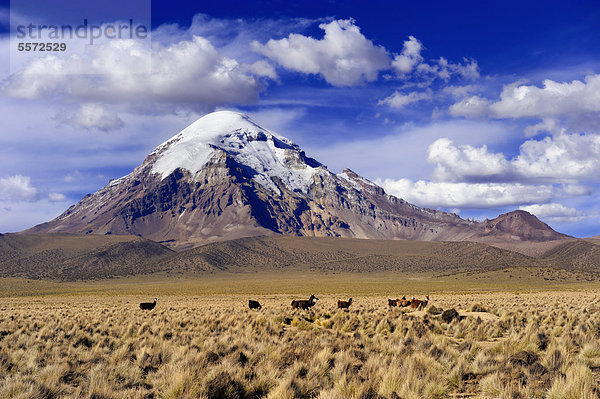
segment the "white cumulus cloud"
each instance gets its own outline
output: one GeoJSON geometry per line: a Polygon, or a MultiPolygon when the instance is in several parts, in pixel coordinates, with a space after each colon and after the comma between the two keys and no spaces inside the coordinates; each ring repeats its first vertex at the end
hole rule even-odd
{"type": "Polygon", "coordinates": [[[254,75],[258,76],[262,76],[270,78],[277,81],[278,77],[275,68],[272,64],[265,60],[259,60],[249,65],[248,68],[254,75]]]}
{"type": "Polygon", "coordinates": [[[376,80],[380,71],[390,68],[390,58],[385,48],[375,45],[361,33],[359,27],[355,25],[353,20],[337,20],[318,26],[326,32],[321,40],[299,34],[292,33],[286,38],[278,40],[270,39],[266,44],[262,44],[257,41],[252,42],[252,46],[255,51],[268,57],[287,69],[308,74],[319,74],[331,85],[340,87],[347,86],[352,86],[376,80]]]}
{"type": "Polygon", "coordinates": [[[488,115],[490,102],[486,99],[480,96],[471,96],[463,99],[451,105],[448,110],[450,115],[455,116],[462,116],[474,119],[484,117],[488,115]]]}
{"type": "Polygon", "coordinates": [[[600,136],[591,134],[561,134],[551,137],[546,137],[541,140],[527,140],[520,147],[520,153],[511,163],[514,167],[517,174],[526,178],[547,179],[570,179],[574,180],[589,179],[597,181],[600,179],[600,136]]]}
{"type": "Polygon", "coordinates": [[[541,87],[523,84],[518,82],[504,86],[498,101],[491,101],[477,96],[462,100],[451,106],[449,110],[452,115],[457,116],[474,117],[489,116],[495,118],[510,118],[533,117],[545,118],[576,115],[600,112],[600,75],[587,75],[583,81],[577,80],[570,82],[558,82],[548,79],[544,80],[541,87]]]}
{"type": "Polygon", "coordinates": [[[59,113],[56,118],[59,123],[65,124],[73,127],[77,129],[88,129],[95,128],[104,131],[116,130],[122,128],[124,124],[117,114],[109,111],[99,104],[82,104],[78,110],[73,114],[69,114],[59,113]]]}
{"type": "Polygon", "coordinates": [[[404,94],[396,90],[392,95],[378,102],[378,105],[387,105],[392,108],[401,109],[410,104],[421,101],[428,100],[432,99],[432,94],[430,91],[420,92],[411,92],[407,94],[404,94]]]}
{"type": "Polygon", "coordinates": [[[477,85],[464,85],[460,86],[450,85],[443,88],[442,92],[456,98],[462,98],[473,92],[475,92],[481,89],[481,87],[477,85]]]}
{"type": "Polygon", "coordinates": [[[51,202],[57,202],[64,201],[67,199],[65,195],[61,193],[55,193],[53,192],[48,194],[48,200],[51,202]]]}
{"type": "Polygon", "coordinates": [[[549,185],[530,185],[510,183],[468,183],[436,182],[421,180],[415,181],[408,179],[379,179],[375,182],[384,188],[386,192],[420,206],[430,207],[461,208],[482,208],[511,206],[523,204],[532,204],[549,201],[554,195],[553,187],[549,185]]]}
{"type": "Polygon", "coordinates": [[[423,46],[421,42],[413,36],[409,36],[409,40],[404,41],[402,53],[396,54],[392,62],[392,66],[398,74],[407,74],[413,71],[414,68],[423,61],[423,57],[421,55],[421,51],[423,50],[423,46]]]}
{"type": "Polygon", "coordinates": [[[586,213],[573,208],[569,208],[559,203],[549,203],[545,204],[537,204],[525,206],[519,208],[533,214],[540,219],[548,222],[565,223],[573,223],[578,222],[589,217],[586,213]]]}
{"type": "Polygon", "coordinates": [[[525,133],[526,137],[532,137],[536,136],[539,132],[547,132],[551,134],[556,134],[560,133],[564,131],[559,125],[558,121],[553,118],[544,118],[542,121],[536,124],[525,127],[525,133]]]}
{"type": "Polygon", "coordinates": [[[21,202],[35,202],[43,200],[45,196],[51,202],[65,201],[66,197],[64,194],[52,192],[47,195],[42,196],[37,188],[32,185],[30,176],[26,176],[18,174],[4,178],[0,178],[0,200],[3,205],[9,204],[13,204],[21,202]]]}
{"type": "Polygon", "coordinates": [[[37,189],[31,185],[31,179],[29,176],[17,175],[4,178],[0,178],[0,200],[9,201],[35,201],[39,198],[37,189]]]}
{"type": "Polygon", "coordinates": [[[503,154],[490,151],[487,146],[455,145],[452,140],[445,138],[436,139],[428,148],[427,162],[435,166],[431,176],[433,180],[389,179],[375,180],[390,193],[420,206],[454,208],[480,208],[536,205],[535,210],[546,217],[549,222],[564,222],[588,216],[565,209],[561,204],[549,205],[553,200],[591,195],[594,191],[593,182],[598,182],[600,175],[600,135],[561,134],[539,140],[527,140],[521,145],[519,154],[510,159],[503,154]],[[543,213],[552,210],[556,213],[543,213]]]}
{"type": "Polygon", "coordinates": [[[512,159],[508,159],[501,153],[491,153],[486,146],[474,147],[469,145],[457,146],[450,140],[445,138],[438,139],[430,145],[428,152],[428,161],[435,165],[434,177],[439,181],[522,181],[570,182],[588,179],[598,181],[600,177],[600,136],[596,135],[560,134],[553,137],[546,137],[540,140],[528,140],[521,144],[519,154],[512,159]]]}
{"type": "MultiPolygon", "coordinates": [[[[150,51],[134,40],[113,40],[105,44],[90,47],[88,57],[76,55],[62,57],[51,55],[32,61],[21,71],[9,76],[3,84],[2,94],[16,98],[34,99],[55,96],[63,96],[75,102],[111,104],[117,104],[130,110],[146,111],[166,108],[169,112],[182,107],[194,110],[204,110],[209,107],[232,103],[243,104],[254,103],[263,87],[257,76],[276,76],[267,63],[242,64],[233,58],[222,55],[206,38],[194,36],[189,40],[184,40],[165,46],[157,44],[150,51]],[[153,60],[150,72],[140,68],[149,59],[153,60]]],[[[85,124],[90,122],[90,113],[86,116],[82,115],[72,122],[85,124]]],[[[80,109],[84,114],[93,108],[80,109]]]]}
{"type": "Polygon", "coordinates": [[[430,64],[426,63],[422,63],[417,66],[417,71],[422,74],[428,75],[432,75],[445,81],[447,81],[453,76],[458,76],[467,79],[473,80],[480,77],[478,64],[475,60],[463,58],[463,63],[450,63],[445,57],[441,57],[430,64]]]}
{"type": "Polygon", "coordinates": [[[468,145],[456,147],[452,141],[446,138],[441,138],[432,143],[429,147],[428,152],[428,162],[437,165],[433,176],[439,181],[468,181],[484,179],[487,180],[502,180],[510,168],[509,163],[501,153],[489,153],[486,145],[479,147],[475,147],[468,145]]]}

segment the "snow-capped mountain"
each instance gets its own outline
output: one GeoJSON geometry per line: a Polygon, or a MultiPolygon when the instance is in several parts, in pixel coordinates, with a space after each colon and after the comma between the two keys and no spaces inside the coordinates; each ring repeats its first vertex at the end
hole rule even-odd
{"type": "Polygon", "coordinates": [[[276,193],[281,194],[273,179],[278,177],[289,190],[306,193],[314,179],[314,175],[322,171],[320,162],[304,157],[304,152],[294,143],[286,138],[261,127],[244,115],[226,111],[221,111],[210,114],[198,120],[167,142],[158,147],[151,155],[158,156],[152,167],[152,173],[159,173],[162,179],[166,178],[178,167],[197,175],[219,149],[232,157],[238,163],[252,169],[253,180],[276,193]]]}
{"type": "Polygon", "coordinates": [[[319,162],[306,156],[300,147],[288,139],[262,127],[243,114],[221,110],[204,116],[151,152],[143,163],[126,176],[112,181],[93,195],[88,195],[57,218],[28,230],[36,232],[63,232],[85,234],[137,234],[179,249],[212,241],[259,235],[281,234],[305,236],[337,236],[381,239],[456,240],[495,238],[513,240],[526,239],[545,240],[565,237],[530,215],[526,217],[519,212],[503,215],[504,219],[479,223],[461,219],[455,214],[420,208],[388,194],[380,187],[348,169],[336,175],[319,162]],[[529,228],[523,229],[517,220],[528,222],[529,228]]]}

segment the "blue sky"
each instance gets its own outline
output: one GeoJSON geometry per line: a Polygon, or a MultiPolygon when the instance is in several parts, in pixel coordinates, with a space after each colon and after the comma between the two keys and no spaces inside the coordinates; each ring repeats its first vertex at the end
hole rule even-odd
{"type": "Polygon", "coordinates": [[[110,180],[131,172],[153,148],[205,113],[220,109],[236,109],[247,113],[264,126],[293,140],[336,173],[347,167],[383,186],[387,191],[418,205],[452,211],[466,218],[486,219],[514,209],[527,209],[559,231],[578,236],[600,235],[600,7],[592,2],[433,2],[247,2],[172,2],[140,0],[126,11],[113,4],[111,15],[89,7],[84,15],[102,25],[120,18],[151,18],[151,42],[106,41],[84,48],[78,43],[67,43],[81,53],[52,54],[29,58],[9,55],[16,43],[10,36],[11,21],[56,24],[79,20],[80,15],[55,6],[69,1],[48,2],[32,11],[24,0],[0,3],[0,231],[18,231],[56,216],[87,193],[95,192],[110,180]],[[151,59],[151,68],[142,68],[151,59]]]}

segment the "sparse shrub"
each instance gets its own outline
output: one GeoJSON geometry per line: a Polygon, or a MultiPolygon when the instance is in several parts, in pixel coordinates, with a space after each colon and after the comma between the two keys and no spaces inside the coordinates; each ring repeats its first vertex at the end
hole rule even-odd
{"type": "Polygon", "coordinates": [[[386,335],[392,333],[394,329],[394,327],[391,322],[387,319],[383,318],[377,325],[375,331],[379,334],[386,335]]]}
{"type": "Polygon", "coordinates": [[[342,331],[346,332],[350,332],[354,331],[359,327],[360,323],[357,317],[355,316],[351,316],[342,326],[342,331]]]}
{"type": "Polygon", "coordinates": [[[240,381],[233,379],[227,372],[221,372],[207,382],[205,390],[205,395],[209,398],[244,399],[247,394],[245,387],[240,381]]]}
{"type": "Polygon", "coordinates": [[[499,397],[504,385],[502,381],[498,372],[490,374],[482,378],[479,383],[480,390],[482,393],[491,397],[499,397]]]}
{"type": "Polygon", "coordinates": [[[426,312],[432,315],[438,315],[442,313],[444,309],[440,309],[435,306],[435,305],[431,305],[427,307],[426,312]]]}
{"type": "Polygon", "coordinates": [[[537,336],[537,345],[539,350],[541,351],[545,351],[547,348],[550,340],[548,336],[544,333],[538,333],[537,336]]]}
{"type": "Polygon", "coordinates": [[[446,323],[451,323],[452,321],[453,320],[458,318],[459,316],[458,312],[453,308],[447,310],[442,313],[442,320],[446,323]]]}
{"type": "Polygon", "coordinates": [[[533,364],[538,361],[538,357],[535,353],[524,351],[516,353],[509,358],[508,363],[511,366],[516,366],[525,367],[529,366],[533,364]]]}
{"type": "Polygon", "coordinates": [[[319,324],[323,327],[327,329],[331,329],[332,328],[334,323],[332,319],[326,319],[324,320],[319,320],[319,324]]]}
{"type": "Polygon", "coordinates": [[[471,312],[488,312],[487,308],[486,308],[481,304],[473,304],[470,309],[471,312]]]}
{"type": "Polygon", "coordinates": [[[581,354],[581,358],[585,364],[589,367],[600,367],[600,345],[597,341],[593,343],[585,344],[582,349],[581,354]]]}
{"type": "Polygon", "coordinates": [[[568,369],[565,377],[559,376],[554,380],[550,389],[547,395],[548,399],[592,399],[597,398],[598,386],[590,369],[583,365],[574,365],[568,369]]]}

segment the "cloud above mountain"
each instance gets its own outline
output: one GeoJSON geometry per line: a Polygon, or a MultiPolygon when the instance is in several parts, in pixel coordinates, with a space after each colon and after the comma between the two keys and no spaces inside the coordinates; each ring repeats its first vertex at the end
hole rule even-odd
{"type": "Polygon", "coordinates": [[[583,220],[589,217],[585,212],[572,208],[567,207],[559,203],[547,203],[549,204],[523,206],[519,208],[531,213],[550,222],[573,223],[583,220]]]}
{"type": "Polygon", "coordinates": [[[456,146],[452,141],[445,138],[438,139],[429,147],[428,158],[429,162],[435,165],[434,178],[439,181],[545,181],[578,181],[583,179],[597,181],[600,174],[600,136],[591,134],[586,135],[572,134],[566,133],[538,140],[534,139],[527,140],[521,144],[519,154],[509,160],[501,153],[490,152],[486,146],[476,147],[470,145],[456,146]]]}
{"type": "Polygon", "coordinates": [[[378,102],[379,105],[387,105],[392,108],[401,109],[410,104],[422,101],[430,100],[432,97],[431,91],[417,92],[412,92],[405,94],[398,91],[395,91],[392,95],[378,102]]]}
{"type": "Polygon", "coordinates": [[[402,53],[396,54],[392,62],[392,66],[397,74],[407,74],[413,71],[415,67],[423,61],[423,57],[421,53],[423,49],[423,44],[413,36],[409,36],[409,40],[404,41],[402,53]]]}
{"type": "MultiPolygon", "coordinates": [[[[571,135],[563,134],[555,137],[549,137],[539,140],[527,140],[520,147],[520,153],[511,159],[500,153],[490,152],[486,146],[456,145],[450,140],[444,137],[435,141],[428,147],[428,162],[435,166],[430,180],[390,179],[377,180],[387,191],[402,198],[424,206],[451,208],[481,208],[538,204],[540,207],[528,209],[546,212],[548,203],[558,199],[592,195],[600,173],[600,136],[592,135],[571,135]]],[[[568,218],[559,219],[557,215],[553,220],[562,222],[575,221],[573,214],[568,218]]],[[[561,204],[554,204],[552,209],[557,210],[561,204]]],[[[579,213],[577,217],[584,218],[586,213],[579,213]]]]}
{"type": "Polygon", "coordinates": [[[558,82],[548,79],[544,80],[541,87],[516,83],[504,86],[498,101],[494,101],[479,97],[473,97],[467,98],[451,106],[449,111],[456,116],[489,116],[497,118],[546,117],[555,117],[580,114],[591,112],[600,112],[600,75],[587,75],[583,81],[575,80],[571,82],[558,82]],[[476,113],[471,104],[478,104],[476,113]]]}
{"type": "Polygon", "coordinates": [[[543,203],[551,200],[555,195],[552,185],[529,185],[510,183],[464,183],[438,182],[422,180],[414,181],[407,179],[384,179],[376,181],[389,193],[422,206],[437,208],[484,208],[513,206],[517,204],[528,204],[543,203]]]}
{"type": "MultiPolygon", "coordinates": [[[[93,47],[89,58],[84,59],[76,55],[64,58],[51,55],[38,59],[27,65],[25,69],[8,77],[2,91],[4,95],[16,98],[35,99],[62,96],[71,101],[93,102],[97,104],[117,104],[130,111],[165,107],[172,112],[183,104],[192,109],[202,110],[226,103],[255,103],[263,87],[259,81],[260,76],[274,76],[274,71],[264,64],[246,65],[223,55],[205,38],[195,36],[190,40],[185,40],[166,46],[155,46],[150,55],[138,42],[131,40],[112,41],[106,44],[93,47]],[[138,65],[146,63],[148,59],[152,59],[151,72],[138,71],[138,65]]],[[[88,111],[95,109],[102,112],[100,108],[89,105],[81,111],[87,114],[73,120],[75,124],[88,126],[91,118],[103,119],[88,111]]]]}
{"type": "Polygon", "coordinates": [[[19,201],[34,201],[38,199],[38,193],[36,188],[31,185],[31,178],[27,176],[17,175],[0,178],[0,200],[19,201]]]}
{"type": "Polygon", "coordinates": [[[277,40],[271,39],[263,45],[257,41],[252,42],[252,48],[257,52],[264,55],[287,69],[308,74],[321,75],[326,81],[334,86],[352,86],[376,80],[380,71],[390,68],[390,61],[389,56],[385,48],[376,45],[365,37],[353,20],[336,20],[326,24],[320,24],[319,28],[325,32],[323,39],[316,39],[299,34],[293,33],[286,38],[277,40]]]}

